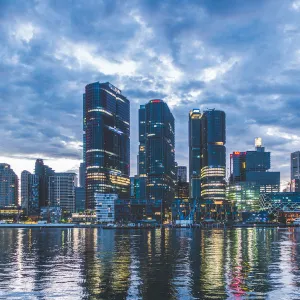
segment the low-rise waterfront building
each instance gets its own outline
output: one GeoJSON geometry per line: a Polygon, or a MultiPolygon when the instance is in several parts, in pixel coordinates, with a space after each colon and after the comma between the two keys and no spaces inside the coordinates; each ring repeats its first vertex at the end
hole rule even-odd
{"type": "Polygon", "coordinates": [[[255,212],[259,210],[259,203],[260,195],[264,193],[275,193],[280,191],[280,172],[270,172],[271,164],[271,153],[265,151],[265,149],[262,145],[262,138],[255,138],[255,151],[245,151],[247,152],[234,151],[230,156],[230,173],[229,184],[227,187],[227,191],[226,195],[228,200],[235,204],[239,213],[246,212],[255,212]]]}
{"type": "Polygon", "coordinates": [[[260,203],[260,209],[263,210],[267,211],[270,213],[274,214],[278,214],[279,211],[293,211],[295,212],[300,211],[300,193],[298,192],[278,192],[276,193],[269,193],[261,194],[259,199],[260,203]]]}
{"type": "Polygon", "coordinates": [[[118,194],[109,194],[95,193],[94,197],[95,201],[95,208],[97,221],[102,223],[103,222],[115,222],[115,205],[118,198],[118,194]]]}

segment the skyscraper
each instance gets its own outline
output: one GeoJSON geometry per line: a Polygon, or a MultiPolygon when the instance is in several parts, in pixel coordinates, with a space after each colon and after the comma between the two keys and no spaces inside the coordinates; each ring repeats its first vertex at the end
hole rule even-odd
{"type": "Polygon", "coordinates": [[[49,177],[49,183],[48,181],[49,186],[48,190],[49,194],[48,198],[49,200],[49,206],[59,206],[62,210],[68,212],[66,213],[71,213],[75,212],[75,188],[77,184],[77,177],[76,173],[55,173],[55,175],[49,177]]]}
{"type": "Polygon", "coordinates": [[[36,174],[32,174],[28,171],[24,170],[21,174],[21,205],[24,210],[25,210],[25,214],[30,216],[39,214],[39,178],[36,174]]]}
{"type": "Polygon", "coordinates": [[[296,151],[296,152],[291,153],[291,180],[296,179],[300,179],[300,151],[296,151]]]}
{"type": "Polygon", "coordinates": [[[225,113],[222,111],[211,109],[211,110],[204,111],[202,118],[201,139],[202,150],[201,148],[201,187],[202,185],[201,195],[204,200],[211,200],[215,203],[221,204],[225,200],[226,182],[225,184],[226,168],[226,150],[225,146],[226,140],[225,113]]]}
{"type": "Polygon", "coordinates": [[[201,194],[201,121],[202,115],[199,109],[193,109],[189,114],[189,174],[190,194],[190,198],[200,200],[201,194]]]}
{"type": "Polygon", "coordinates": [[[190,197],[194,202],[193,206],[195,211],[197,206],[197,210],[201,218],[225,219],[229,208],[231,209],[226,200],[226,184],[225,180],[226,168],[226,150],[225,146],[226,140],[226,135],[225,112],[213,109],[207,110],[200,114],[200,109],[193,109],[189,114],[189,164],[190,168],[189,172],[190,180],[190,197]]]}
{"type": "Polygon", "coordinates": [[[109,193],[117,194],[119,199],[129,199],[130,195],[130,182],[129,178],[130,170],[129,166],[130,156],[130,101],[123,95],[120,90],[109,83],[102,83],[96,82],[89,84],[85,87],[84,102],[85,121],[84,130],[85,137],[84,142],[85,153],[84,157],[86,164],[86,207],[89,209],[95,209],[95,193],[111,194],[109,193]]]}
{"type": "Polygon", "coordinates": [[[55,172],[49,166],[45,165],[42,159],[37,159],[35,163],[35,175],[37,175],[39,180],[39,208],[44,206],[48,206],[48,193],[48,184],[49,178],[50,176],[54,176],[55,172]]]}
{"type": "Polygon", "coordinates": [[[187,167],[185,166],[177,166],[176,168],[177,182],[187,182],[187,167]]]}
{"type": "Polygon", "coordinates": [[[85,163],[80,163],[79,172],[79,186],[85,188],[85,163]]]}
{"type": "Polygon", "coordinates": [[[17,206],[18,204],[18,178],[14,171],[11,169],[9,164],[4,163],[0,163],[0,206],[17,206]]]}
{"type": "Polygon", "coordinates": [[[141,105],[139,111],[139,172],[140,176],[147,177],[146,198],[150,200],[162,200],[162,212],[169,212],[175,193],[174,186],[176,178],[175,169],[175,131],[174,118],[167,104],[163,100],[155,99],[150,101],[145,105],[141,105]]]}

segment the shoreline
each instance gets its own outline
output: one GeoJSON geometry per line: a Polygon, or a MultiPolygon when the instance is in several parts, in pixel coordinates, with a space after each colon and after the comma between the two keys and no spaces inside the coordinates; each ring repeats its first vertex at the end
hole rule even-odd
{"type": "Polygon", "coordinates": [[[130,229],[134,230],[141,229],[157,229],[161,228],[176,229],[227,229],[250,228],[288,228],[293,227],[297,228],[300,225],[287,224],[289,225],[279,224],[237,224],[233,226],[204,226],[182,227],[177,227],[165,226],[161,227],[159,226],[153,227],[155,226],[147,227],[120,227],[122,226],[116,227],[107,227],[103,225],[99,224],[69,224],[58,223],[56,224],[22,224],[0,224],[0,228],[29,228],[27,229],[34,228],[38,228],[42,229],[49,228],[99,228],[107,230],[125,229],[126,230],[130,229]]]}

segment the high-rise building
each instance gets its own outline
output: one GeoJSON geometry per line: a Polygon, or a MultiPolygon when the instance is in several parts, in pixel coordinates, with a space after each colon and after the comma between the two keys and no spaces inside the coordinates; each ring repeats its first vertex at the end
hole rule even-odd
{"type": "Polygon", "coordinates": [[[78,212],[84,212],[85,210],[85,188],[81,187],[75,187],[75,211],[78,212]]]}
{"type": "Polygon", "coordinates": [[[231,205],[226,200],[226,184],[225,180],[226,170],[226,150],[225,146],[226,140],[226,133],[225,112],[213,109],[207,110],[201,113],[199,109],[193,109],[189,114],[189,162],[190,192],[190,199],[194,201],[192,211],[197,211],[197,218],[200,217],[200,219],[210,218],[222,220],[231,217],[231,205]]]}
{"type": "Polygon", "coordinates": [[[39,178],[36,174],[32,174],[28,171],[24,170],[21,174],[21,205],[24,210],[26,215],[30,216],[39,214],[39,178]]]}
{"type": "Polygon", "coordinates": [[[187,167],[185,166],[178,166],[176,167],[177,175],[177,182],[187,182],[187,167]]]}
{"type": "Polygon", "coordinates": [[[80,163],[79,172],[79,186],[85,188],[85,163],[83,162],[84,163],[80,163]]]}
{"type": "Polygon", "coordinates": [[[296,179],[300,179],[300,151],[296,151],[296,152],[291,153],[291,180],[296,179]]]}
{"type": "Polygon", "coordinates": [[[84,130],[85,134],[84,143],[85,152],[84,159],[86,163],[86,208],[91,209],[95,209],[95,193],[112,194],[117,194],[119,199],[129,199],[130,195],[130,182],[129,178],[130,170],[129,166],[130,158],[130,101],[123,95],[120,90],[109,83],[102,83],[96,82],[87,85],[85,88],[85,93],[83,97],[84,103],[84,130]]]}
{"type": "Polygon", "coordinates": [[[201,120],[201,192],[202,200],[208,200],[222,205],[225,200],[226,184],[225,180],[226,172],[226,150],[225,146],[226,140],[225,113],[222,111],[213,109],[204,111],[201,120]]]}
{"type": "Polygon", "coordinates": [[[4,163],[0,163],[0,206],[4,207],[5,206],[17,206],[19,205],[18,200],[18,178],[14,171],[11,168],[9,164],[4,163]]]}
{"type": "Polygon", "coordinates": [[[35,163],[35,175],[37,175],[39,179],[39,208],[44,207],[49,205],[48,196],[49,195],[48,186],[49,176],[54,176],[55,172],[49,166],[45,165],[42,159],[37,159],[35,163]]]}
{"type": "Polygon", "coordinates": [[[179,181],[176,183],[175,198],[185,199],[189,199],[189,183],[187,182],[183,182],[179,181]]]}
{"type": "Polygon", "coordinates": [[[62,210],[68,213],[72,213],[75,212],[75,188],[77,184],[77,177],[76,173],[55,173],[55,175],[49,177],[49,186],[48,190],[49,194],[48,198],[49,200],[49,206],[54,207],[56,206],[61,207],[62,210]]]}
{"type": "Polygon", "coordinates": [[[141,105],[139,111],[139,171],[140,177],[147,177],[146,195],[146,199],[153,200],[162,200],[163,207],[162,209],[164,216],[170,211],[171,205],[174,198],[175,190],[175,186],[174,186],[176,178],[175,167],[175,135],[174,118],[167,104],[163,100],[155,99],[150,101],[145,105],[141,105]]]}
{"type": "Polygon", "coordinates": [[[202,115],[199,109],[193,109],[189,114],[189,173],[190,195],[190,199],[196,199],[200,200],[201,196],[201,119],[202,115]]]}
{"type": "Polygon", "coordinates": [[[259,198],[262,193],[272,193],[280,191],[280,172],[270,172],[271,164],[271,153],[265,151],[265,149],[262,145],[262,138],[255,138],[255,151],[240,152],[236,151],[230,154],[230,173],[229,184],[227,192],[228,199],[235,202],[239,212],[248,211],[255,211],[259,209],[259,198]]]}

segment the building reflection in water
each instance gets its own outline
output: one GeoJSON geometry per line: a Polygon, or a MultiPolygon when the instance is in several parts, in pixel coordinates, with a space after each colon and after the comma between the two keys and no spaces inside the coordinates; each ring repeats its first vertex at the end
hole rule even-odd
{"type": "Polygon", "coordinates": [[[282,229],[267,229],[259,228],[228,230],[170,229],[142,230],[109,230],[86,228],[88,229],[0,229],[0,298],[9,299],[27,298],[84,299],[246,299],[282,299],[299,299],[300,281],[300,228],[282,229]]]}

